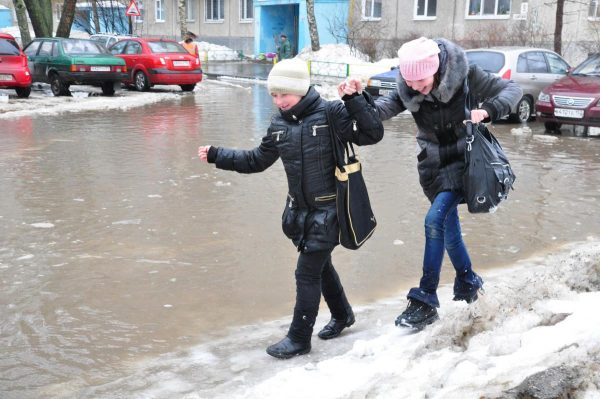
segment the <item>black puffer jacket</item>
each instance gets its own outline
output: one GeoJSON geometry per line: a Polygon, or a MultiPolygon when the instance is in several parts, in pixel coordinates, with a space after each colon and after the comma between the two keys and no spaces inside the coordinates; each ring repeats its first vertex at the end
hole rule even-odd
{"type": "Polygon", "coordinates": [[[468,78],[470,109],[482,108],[487,111],[492,122],[508,114],[512,106],[522,98],[522,91],[516,82],[504,80],[484,71],[477,66],[469,66],[465,53],[460,47],[445,39],[435,39],[440,49],[439,82],[427,97],[411,89],[400,75],[398,81],[398,90],[388,97],[381,97],[376,100],[376,106],[382,120],[388,119],[407,109],[412,113],[418,128],[417,141],[419,146],[418,161],[419,182],[431,202],[440,191],[462,191],[462,176],[464,168],[464,156],[466,129],[463,122],[466,118],[465,113],[465,98],[464,81],[468,78]]]}
{"type": "MultiPolygon", "coordinates": [[[[338,244],[339,235],[335,199],[336,190],[334,176],[335,164],[325,108],[328,102],[320,97],[317,91],[311,87],[301,101],[291,109],[274,115],[266,135],[259,146],[251,150],[237,150],[213,147],[209,150],[208,161],[215,163],[218,168],[245,173],[255,173],[265,170],[281,157],[288,180],[288,194],[282,218],[282,228],[287,237],[291,239],[299,251],[308,252],[330,249],[338,244]]],[[[355,96],[344,102],[330,102],[330,114],[336,125],[336,130],[343,140],[360,145],[374,144],[383,138],[383,126],[375,111],[372,100],[365,91],[364,96],[355,96]]]]}

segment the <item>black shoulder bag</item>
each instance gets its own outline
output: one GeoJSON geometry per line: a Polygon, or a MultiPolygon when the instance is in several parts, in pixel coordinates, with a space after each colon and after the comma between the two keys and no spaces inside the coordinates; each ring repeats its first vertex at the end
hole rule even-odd
{"type": "Polygon", "coordinates": [[[513,186],[516,177],[504,152],[499,142],[483,123],[473,124],[470,120],[470,104],[467,80],[465,80],[465,112],[467,117],[466,128],[465,168],[463,178],[463,189],[469,213],[483,213],[494,212],[501,201],[507,199],[509,191],[513,186]]]}
{"type": "Polygon", "coordinates": [[[342,246],[349,249],[356,250],[372,235],[376,227],[377,223],[371,207],[367,189],[362,173],[362,166],[355,153],[352,143],[343,141],[337,133],[333,119],[330,114],[330,103],[326,104],[326,112],[336,166],[335,174],[337,198],[336,196],[337,216],[340,230],[339,239],[342,246]]]}

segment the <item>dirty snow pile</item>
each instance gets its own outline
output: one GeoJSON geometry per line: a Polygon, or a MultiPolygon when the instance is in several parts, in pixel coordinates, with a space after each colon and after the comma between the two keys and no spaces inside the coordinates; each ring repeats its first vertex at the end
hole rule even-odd
{"type": "MultiPolygon", "coordinates": [[[[232,328],[230,335],[138,365],[126,378],[88,390],[85,395],[92,397],[117,397],[134,389],[138,397],[200,399],[204,398],[319,399],[365,398],[426,399],[509,398],[507,392],[533,374],[558,366],[573,370],[575,374],[570,386],[573,399],[600,399],[600,240],[591,237],[587,242],[572,244],[548,255],[524,260],[507,269],[502,269],[484,274],[486,293],[472,305],[452,301],[452,287],[447,285],[440,288],[440,320],[417,334],[395,327],[392,322],[407,304],[404,296],[356,308],[356,324],[334,340],[323,341],[313,336],[310,354],[283,361],[269,357],[263,349],[280,339],[287,330],[291,318],[232,328]]],[[[329,320],[329,313],[323,308],[316,322],[317,329],[329,320]]]]}
{"type": "Polygon", "coordinates": [[[228,47],[214,44],[202,41],[199,42],[194,42],[198,47],[199,52],[201,60],[219,60],[223,61],[234,60],[240,60],[239,52],[228,47]]]}

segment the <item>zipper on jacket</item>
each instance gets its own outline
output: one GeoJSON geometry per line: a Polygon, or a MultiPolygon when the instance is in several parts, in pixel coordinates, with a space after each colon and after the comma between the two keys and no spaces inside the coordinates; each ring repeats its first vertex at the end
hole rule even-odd
{"type": "Polygon", "coordinates": [[[288,193],[289,203],[288,207],[291,208],[293,207],[294,198],[288,193]]]}
{"type": "Polygon", "coordinates": [[[332,199],[336,198],[336,194],[335,193],[333,194],[325,195],[323,196],[315,197],[315,202],[324,201],[332,200],[332,199]]]}
{"type": "Polygon", "coordinates": [[[327,125],[313,125],[312,128],[313,132],[312,135],[315,136],[316,136],[316,132],[318,128],[325,128],[329,126],[327,125]]]}
{"type": "Polygon", "coordinates": [[[276,136],[276,141],[280,141],[280,137],[284,132],[284,130],[281,130],[274,132],[271,134],[276,136]]]}

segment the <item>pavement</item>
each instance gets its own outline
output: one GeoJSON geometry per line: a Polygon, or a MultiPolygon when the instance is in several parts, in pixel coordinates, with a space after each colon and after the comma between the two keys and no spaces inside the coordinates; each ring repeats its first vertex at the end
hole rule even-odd
{"type": "Polygon", "coordinates": [[[220,76],[225,76],[239,78],[266,80],[273,65],[272,63],[263,62],[241,61],[207,61],[202,64],[203,73],[207,78],[214,79],[218,78],[220,76]]]}

